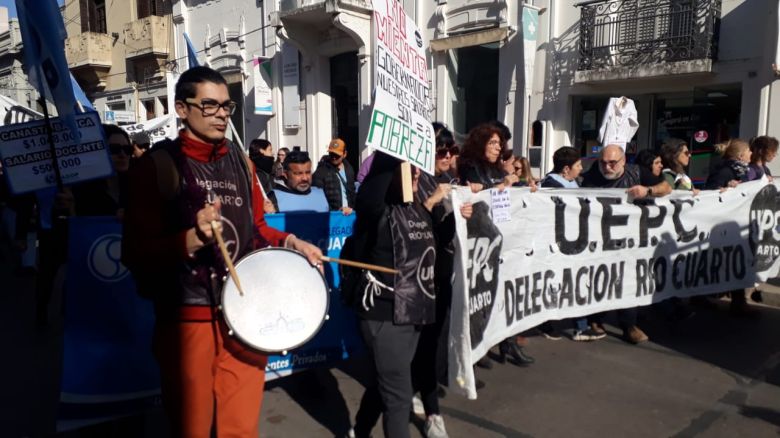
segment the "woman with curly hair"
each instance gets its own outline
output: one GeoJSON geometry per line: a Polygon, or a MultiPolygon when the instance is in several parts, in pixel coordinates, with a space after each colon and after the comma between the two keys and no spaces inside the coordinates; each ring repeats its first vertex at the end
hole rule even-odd
{"type": "Polygon", "coordinates": [[[462,183],[470,185],[474,191],[480,191],[489,188],[506,188],[518,182],[519,178],[513,174],[509,174],[504,170],[500,159],[503,152],[506,148],[506,140],[502,138],[501,129],[491,124],[486,123],[477,126],[470,131],[462,147],[462,151],[459,160],[459,173],[462,183]]]}
{"type": "MultiPolygon", "coordinates": [[[[503,167],[501,157],[511,136],[507,127],[497,122],[480,124],[471,130],[463,145],[458,166],[461,184],[470,186],[473,192],[477,192],[485,189],[496,188],[500,190],[510,187],[519,182],[520,178],[515,174],[506,172],[503,167]]],[[[505,362],[507,355],[515,365],[524,366],[533,363],[534,359],[524,353],[522,345],[527,341],[523,337],[517,336],[506,339],[499,344],[499,362],[505,362]]],[[[491,368],[492,364],[485,357],[476,363],[483,368],[491,368]]]]}

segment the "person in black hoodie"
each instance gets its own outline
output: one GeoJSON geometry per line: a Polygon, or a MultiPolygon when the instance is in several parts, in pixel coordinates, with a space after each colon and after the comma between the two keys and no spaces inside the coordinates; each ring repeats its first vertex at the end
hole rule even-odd
{"type": "Polygon", "coordinates": [[[277,212],[275,206],[277,203],[273,190],[274,186],[274,176],[273,172],[274,160],[272,145],[268,140],[262,139],[253,139],[250,143],[248,151],[250,160],[255,164],[255,172],[265,195],[264,208],[264,213],[271,214],[277,212]]]}
{"type": "MultiPolygon", "coordinates": [[[[420,334],[420,326],[434,322],[436,310],[434,280],[434,267],[436,260],[436,245],[430,211],[449,193],[450,185],[441,185],[423,202],[403,203],[401,191],[400,161],[378,151],[370,171],[363,183],[356,199],[353,254],[358,260],[398,270],[398,274],[363,271],[354,291],[353,303],[360,321],[360,330],[368,348],[371,366],[371,376],[356,416],[354,431],[356,437],[369,436],[381,413],[384,435],[390,437],[409,437],[409,415],[413,395],[412,388],[411,365],[420,334]]],[[[412,185],[414,192],[418,187],[420,170],[414,167],[412,185]]]]}

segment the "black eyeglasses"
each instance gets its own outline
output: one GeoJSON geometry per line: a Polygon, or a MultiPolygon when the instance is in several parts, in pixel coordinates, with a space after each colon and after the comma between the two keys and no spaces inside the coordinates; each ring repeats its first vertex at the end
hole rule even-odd
{"type": "Polygon", "coordinates": [[[110,153],[117,155],[121,152],[125,152],[125,155],[131,156],[134,150],[132,145],[115,143],[110,143],[109,146],[110,153]]]}
{"type": "Polygon", "coordinates": [[[237,105],[235,101],[228,101],[220,103],[212,99],[202,99],[199,103],[193,98],[186,98],[185,103],[189,105],[194,106],[201,110],[203,116],[212,116],[217,114],[220,108],[224,109],[228,115],[233,115],[237,105]]]}

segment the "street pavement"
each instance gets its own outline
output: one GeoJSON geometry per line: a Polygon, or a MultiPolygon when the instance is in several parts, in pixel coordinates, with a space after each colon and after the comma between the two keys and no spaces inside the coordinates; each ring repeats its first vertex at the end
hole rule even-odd
{"type": "MultiPolygon", "coordinates": [[[[699,311],[692,317],[672,327],[649,311],[640,323],[652,340],[634,347],[613,336],[593,343],[578,343],[565,339],[556,342],[533,335],[527,351],[536,358],[536,364],[526,368],[496,363],[492,370],[477,369],[477,377],[487,384],[476,401],[451,393],[441,400],[442,411],[450,437],[548,437],[571,436],[600,438],[618,436],[645,437],[776,437],[780,435],[780,308],[761,306],[760,319],[745,320],[729,317],[725,299],[718,310],[699,311]]],[[[0,412],[0,437],[53,437],[57,405],[61,333],[57,299],[52,306],[52,326],[42,332],[34,327],[34,277],[15,277],[8,248],[0,244],[0,310],[0,331],[5,351],[0,367],[3,378],[3,400],[0,412]]],[[[307,372],[268,383],[261,418],[261,437],[312,437],[343,436],[356,412],[363,389],[361,360],[353,360],[336,369],[307,372]]],[[[163,437],[168,434],[163,414],[157,411],[113,423],[59,434],[63,437],[163,437]]],[[[414,436],[422,436],[422,418],[410,417],[414,436]]],[[[382,437],[381,424],[374,430],[374,437],[382,437]]],[[[615,327],[607,326],[617,336],[615,327]]]]}
{"type": "MultiPolygon", "coordinates": [[[[449,435],[453,437],[610,437],[617,436],[650,437],[672,436],[679,437],[777,437],[780,433],[780,340],[777,335],[780,322],[780,309],[763,307],[758,320],[742,320],[729,317],[727,303],[721,302],[719,311],[700,311],[691,318],[673,327],[651,315],[641,323],[651,338],[651,342],[632,347],[615,336],[591,343],[578,343],[565,339],[554,341],[536,336],[526,350],[536,358],[536,364],[526,368],[495,364],[492,370],[477,369],[477,377],[487,383],[473,402],[453,393],[440,400],[449,435]]],[[[339,436],[356,412],[363,387],[353,377],[355,366],[327,372],[291,377],[266,391],[262,420],[262,437],[339,436]]],[[[422,419],[415,419],[414,436],[421,436],[422,419]]],[[[383,436],[378,424],[374,436],[383,436]]],[[[620,333],[613,327],[608,327],[616,336],[620,333]]]]}

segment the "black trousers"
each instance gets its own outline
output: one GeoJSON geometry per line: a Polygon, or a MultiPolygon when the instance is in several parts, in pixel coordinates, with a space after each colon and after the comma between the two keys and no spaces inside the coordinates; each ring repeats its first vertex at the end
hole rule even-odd
{"type": "Polygon", "coordinates": [[[411,363],[415,353],[420,334],[419,328],[412,325],[396,325],[389,321],[360,320],[360,325],[362,336],[369,350],[372,375],[361,400],[355,423],[354,429],[356,437],[368,437],[381,413],[384,435],[393,438],[410,438],[409,417],[413,395],[411,371],[411,363]]]}

